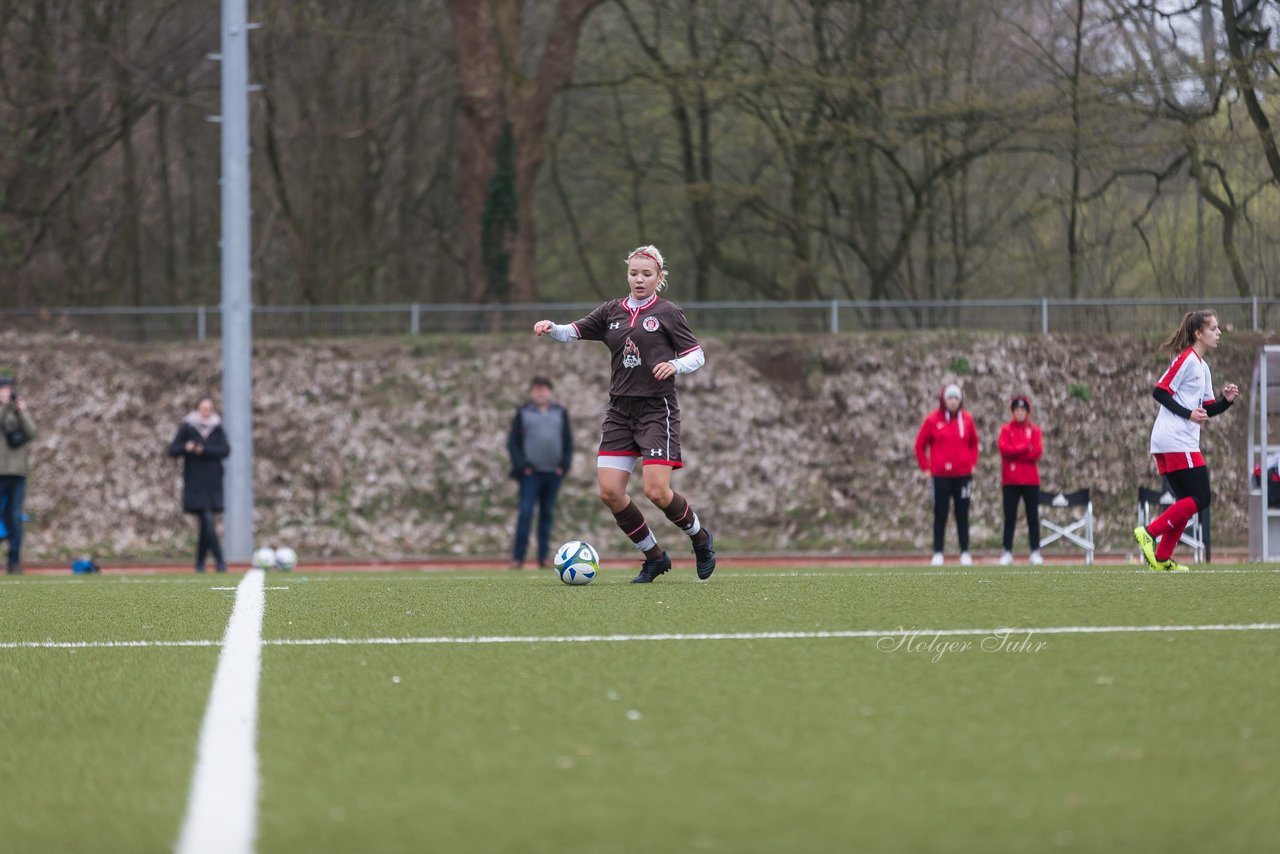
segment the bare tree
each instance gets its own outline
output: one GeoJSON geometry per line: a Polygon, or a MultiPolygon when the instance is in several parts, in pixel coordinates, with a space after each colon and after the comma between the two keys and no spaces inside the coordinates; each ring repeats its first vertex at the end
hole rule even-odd
{"type": "Polygon", "coordinates": [[[536,299],[534,208],[535,186],[546,155],[546,130],[553,99],[571,79],[580,30],[587,15],[602,0],[557,0],[547,20],[538,20],[522,0],[445,0],[453,24],[461,84],[459,142],[459,189],[464,268],[469,298],[479,303],[502,298],[524,303],[536,299]]]}
{"type": "Polygon", "coordinates": [[[1274,131],[1259,99],[1253,65],[1261,61],[1256,52],[1267,44],[1272,31],[1261,24],[1262,0],[1246,0],[1242,8],[1233,0],[1222,0],[1223,25],[1229,50],[1237,88],[1246,106],[1249,117],[1255,128],[1269,168],[1275,180],[1280,181],[1280,153],[1274,131]]]}

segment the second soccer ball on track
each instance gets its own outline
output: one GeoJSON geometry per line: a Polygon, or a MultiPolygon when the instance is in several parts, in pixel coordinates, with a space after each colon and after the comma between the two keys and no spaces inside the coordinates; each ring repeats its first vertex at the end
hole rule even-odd
{"type": "Polygon", "coordinates": [[[278,570],[286,572],[291,572],[296,568],[298,561],[296,550],[286,546],[275,549],[275,563],[278,570]]]}
{"type": "Polygon", "coordinates": [[[297,567],[298,557],[294,549],[287,547],[272,548],[268,546],[258,548],[253,554],[252,561],[254,567],[267,571],[276,570],[288,572],[297,567]]]}
{"type": "Polygon", "coordinates": [[[599,570],[599,556],[595,549],[584,541],[570,541],[561,546],[556,552],[554,564],[557,575],[563,583],[576,586],[588,584],[595,578],[599,570]]]}

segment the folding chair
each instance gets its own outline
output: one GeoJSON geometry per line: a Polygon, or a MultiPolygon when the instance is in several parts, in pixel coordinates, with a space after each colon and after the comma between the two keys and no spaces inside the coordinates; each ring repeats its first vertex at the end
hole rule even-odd
{"type": "Polygon", "coordinates": [[[1088,488],[1069,493],[1059,493],[1039,492],[1039,503],[1042,510],[1040,517],[1041,528],[1051,532],[1041,540],[1041,548],[1058,540],[1063,539],[1081,548],[1085,553],[1085,563],[1092,566],[1094,555],[1094,523],[1092,506],[1088,488]],[[1047,518],[1043,508],[1083,508],[1082,515],[1076,516],[1073,511],[1071,522],[1057,523],[1047,518]]]}
{"type": "MultiPolygon", "coordinates": [[[[1155,505],[1163,510],[1178,501],[1171,492],[1145,488],[1140,486],[1138,490],[1138,524],[1145,527],[1159,514],[1151,512],[1151,505],[1155,505]]],[[[1198,563],[1204,562],[1204,551],[1203,534],[1200,516],[1198,513],[1191,517],[1179,541],[1192,550],[1193,562],[1198,563]]]]}

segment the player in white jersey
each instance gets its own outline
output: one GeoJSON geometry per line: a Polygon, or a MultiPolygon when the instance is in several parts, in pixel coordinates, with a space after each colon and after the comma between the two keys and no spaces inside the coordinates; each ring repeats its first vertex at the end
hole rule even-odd
{"type": "Polygon", "coordinates": [[[1218,319],[1212,309],[1187,313],[1178,327],[1160,347],[1177,355],[1154,388],[1153,396],[1161,405],[1152,430],[1150,446],[1159,473],[1166,478],[1177,501],[1147,526],[1135,528],[1134,535],[1150,569],[1160,571],[1188,569],[1172,560],[1172,554],[1192,516],[1208,507],[1211,499],[1210,478],[1199,444],[1201,427],[1211,417],[1226,411],[1239,395],[1236,384],[1226,384],[1220,396],[1214,393],[1210,369],[1204,357],[1208,351],[1217,347],[1221,337],[1218,319]]]}

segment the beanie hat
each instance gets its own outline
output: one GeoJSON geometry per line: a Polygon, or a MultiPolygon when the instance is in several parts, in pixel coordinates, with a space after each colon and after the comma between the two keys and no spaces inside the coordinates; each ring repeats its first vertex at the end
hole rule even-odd
{"type": "Polygon", "coordinates": [[[943,399],[954,397],[963,400],[963,394],[961,388],[956,384],[953,383],[946,386],[943,393],[943,399]]]}

